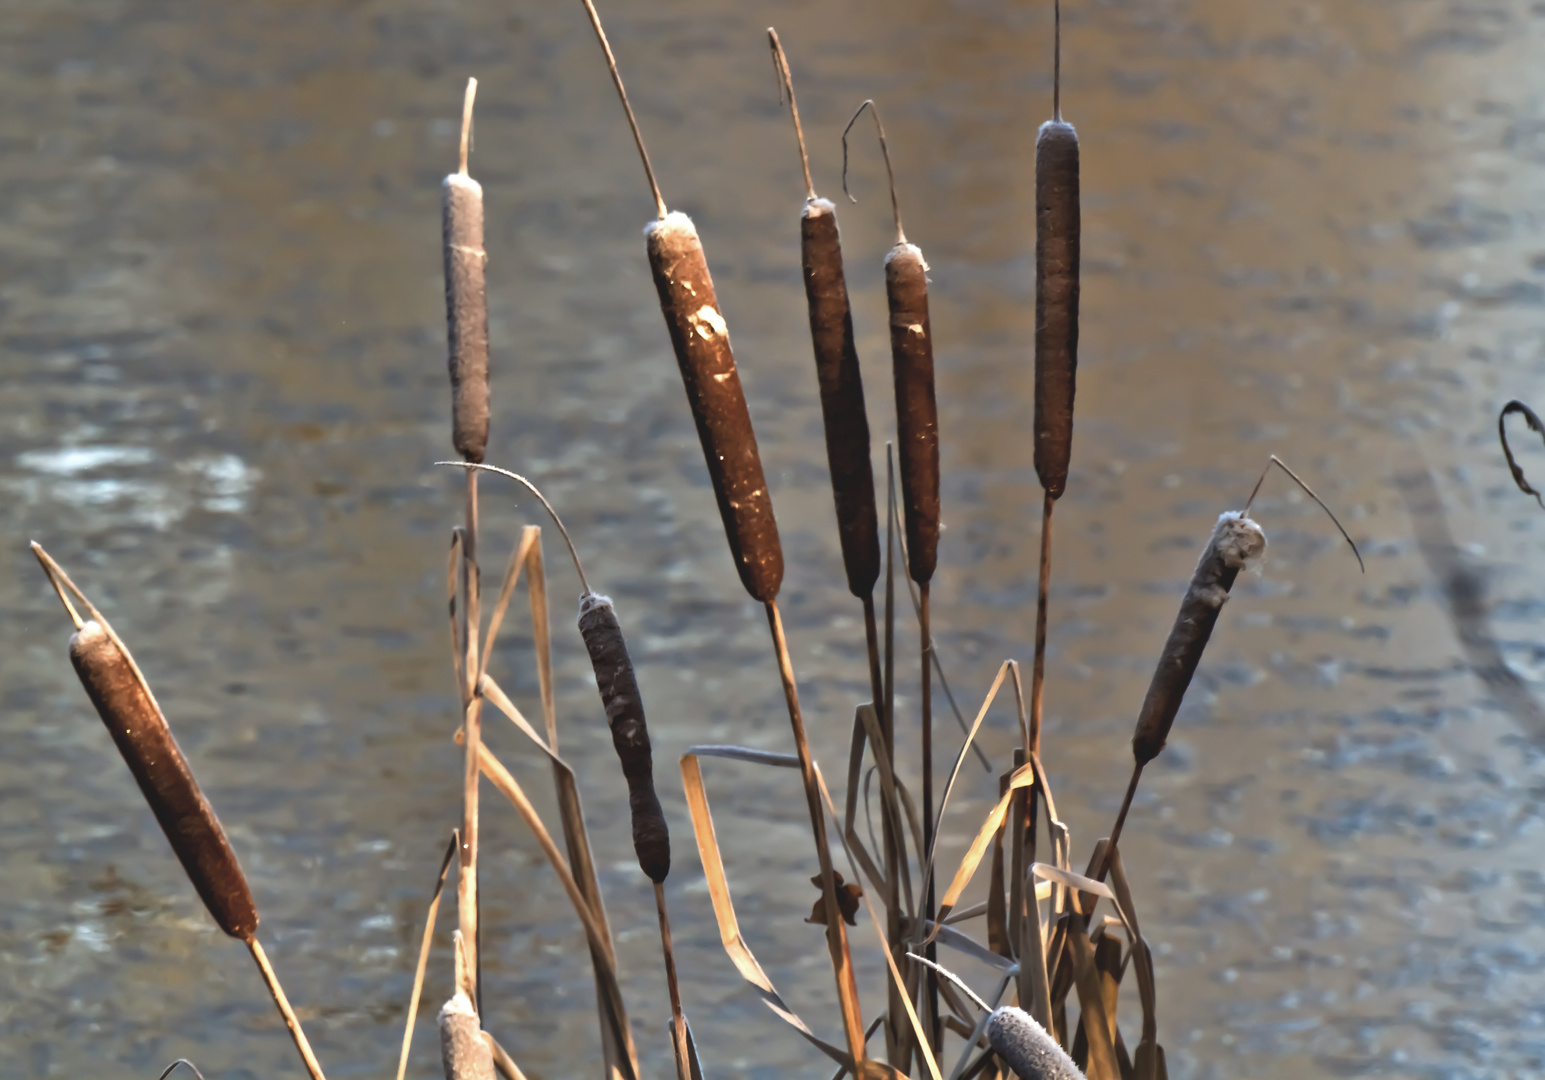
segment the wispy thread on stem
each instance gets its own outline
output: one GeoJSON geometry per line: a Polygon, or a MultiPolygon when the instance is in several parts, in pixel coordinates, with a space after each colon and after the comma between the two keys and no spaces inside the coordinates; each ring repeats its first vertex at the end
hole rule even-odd
{"type": "Polygon", "coordinates": [[[576,550],[569,534],[554,508],[538,488],[528,479],[511,471],[481,463],[454,461],[441,461],[433,463],[438,466],[450,466],[492,472],[509,478],[521,484],[539,500],[555,524],[565,542],[580,581],[584,595],[592,591],[589,586],[576,550]]]}
{"type": "Polygon", "coordinates": [[[1256,483],[1241,513],[1247,516],[1255,498],[1272,466],[1276,465],[1292,479],[1327,515],[1351,548],[1361,571],[1366,572],[1364,563],[1356,544],[1324,501],[1290,468],[1273,453],[1256,483]]]}
{"type": "Polygon", "coordinates": [[[872,99],[867,99],[858,108],[844,130],[842,138],[843,154],[843,190],[852,202],[857,203],[857,199],[849,192],[847,183],[848,163],[848,150],[847,137],[851,128],[866,108],[870,110],[874,120],[887,174],[889,190],[897,233],[897,245],[906,243],[900,212],[891,160],[888,150],[888,145],[880,116],[872,99]]]}
{"type": "Polygon", "coordinates": [[[792,120],[798,144],[808,201],[815,199],[808,158],[788,62],[776,30],[769,26],[768,35],[777,82],[780,105],[786,92],[792,116],[792,120]]]}
{"type": "Polygon", "coordinates": [[[605,55],[609,70],[635,141],[656,204],[659,220],[667,216],[667,208],[660,191],[642,136],[632,109],[613,53],[592,0],[582,0],[599,43],[605,55]]]}

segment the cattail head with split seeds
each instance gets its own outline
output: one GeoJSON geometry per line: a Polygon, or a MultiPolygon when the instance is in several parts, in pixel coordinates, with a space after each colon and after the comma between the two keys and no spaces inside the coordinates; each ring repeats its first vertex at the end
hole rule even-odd
{"type": "Polygon", "coordinates": [[[1143,704],[1132,741],[1134,756],[1140,767],[1161,753],[1178,711],[1239,570],[1264,552],[1267,541],[1260,525],[1242,513],[1230,511],[1221,515],[1199,560],[1158,663],[1143,704]]]}
{"type": "Polygon", "coordinates": [[[201,791],[160,710],[139,679],[131,659],[99,622],[86,621],[70,638],[69,655],[81,681],[206,908],[226,934],[244,941],[253,938],[259,918],[249,886],[215,813],[201,791]]]}
{"type": "Polygon", "coordinates": [[[490,411],[487,308],[484,274],[485,267],[483,199],[481,185],[467,174],[467,150],[476,80],[469,80],[464,107],[461,170],[446,177],[442,184],[442,227],[448,343],[448,363],[452,394],[452,428],[454,448],[469,462],[483,462],[488,438],[490,411]]]}
{"type": "Polygon", "coordinates": [[[634,847],[641,869],[654,883],[664,882],[670,867],[670,845],[667,825],[654,787],[651,746],[635,672],[610,598],[589,592],[581,600],[578,624],[589,654],[619,759],[628,785],[634,847]]]}
{"type": "Polygon", "coordinates": [[[783,555],[753,428],[731,347],[727,326],[720,312],[701,242],[691,219],[676,211],[646,226],[647,249],[653,277],[694,418],[729,545],[744,587],[753,598],[766,604],[776,599],[783,576],[783,555]]]}

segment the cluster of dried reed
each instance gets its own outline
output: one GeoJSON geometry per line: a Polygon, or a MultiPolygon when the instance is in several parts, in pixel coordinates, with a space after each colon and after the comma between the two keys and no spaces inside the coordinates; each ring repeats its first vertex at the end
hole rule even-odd
{"type": "MultiPolygon", "coordinates": [[[[1032,685],[1026,696],[1016,661],[1005,661],[964,737],[936,800],[931,679],[943,676],[930,631],[930,591],[940,536],[939,436],[925,258],[905,236],[892,175],[896,243],[884,260],[897,417],[895,462],[888,461],[883,559],[870,435],[834,203],[815,196],[788,62],[775,32],[768,30],[781,93],[787,93],[803,167],[802,262],[840,543],[849,590],[862,604],[871,701],[856,705],[842,810],[811,753],[778,601],[784,566],[778,529],[729,335],[695,225],[666,208],[594,3],[583,0],[635,138],[658,214],[645,230],[647,256],[736,569],[748,594],[764,606],[793,740],[792,754],[730,746],[691,746],[679,760],[696,843],[725,952],[774,1013],[833,1061],[839,1077],[1091,1077],[1106,1080],[1165,1077],[1152,961],[1117,844],[1144,766],[1160,753],[1238,572],[1264,551],[1265,535],[1245,510],[1223,514],[1212,529],[1157,665],[1133,735],[1134,771],[1110,837],[1095,844],[1082,873],[1074,871],[1072,833],[1058,815],[1041,756],[1052,509],[1069,482],[1078,342],[1080,213],[1078,134],[1060,115],[1060,15],[1057,21],[1053,115],[1037,137],[1034,462],[1044,493],[1032,685]],[[779,994],[741,935],[701,774],[707,758],[797,770],[806,796],[820,897],[810,921],[822,925],[840,1006],[841,1039],[833,1042],[806,1024],[779,994]],[[998,780],[998,799],[939,897],[938,829],[988,711],[1007,682],[1017,705],[1020,746],[998,780]],[[900,564],[917,619],[920,741],[915,770],[896,746],[896,566],[900,564]],[[848,933],[864,909],[888,974],[885,1012],[864,1021],[848,933]],[[989,965],[997,985],[979,996],[937,963],[941,945],[989,965]],[[1118,1001],[1130,970],[1142,1018],[1134,1050],[1118,1024],[1118,1001]],[[986,861],[986,899],[961,907],[964,892],[986,861]],[[880,835],[858,831],[859,806],[880,816],[880,835]],[[832,835],[843,852],[848,879],[834,866],[832,835]],[[920,799],[913,799],[907,774],[920,776],[920,799]],[[884,572],[883,614],[873,595],[884,572]],[[981,919],[978,938],[961,927],[981,919]]],[[[657,796],[644,706],[613,601],[591,589],[572,541],[543,495],[523,476],[485,464],[490,408],[482,189],[467,171],[475,81],[464,96],[460,168],[443,181],[443,236],[453,445],[465,470],[466,520],[452,532],[446,591],[465,757],[463,808],[429,903],[399,1061],[398,1080],[406,1070],[442,890],[456,861],[455,992],[438,1013],[447,1080],[523,1075],[489,1031],[480,982],[479,795],[484,778],[518,809],[571,902],[587,941],[596,984],[601,1047],[608,1080],[639,1080],[638,1059],[575,774],[560,753],[541,529],[528,525],[515,542],[492,610],[483,613],[478,504],[480,475],[495,472],[530,489],[557,525],[583,585],[577,620],[626,782],[639,867],[654,885],[678,1080],[703,1076],[680,1000],[663,884],[671,867],[668,827],[657,796]],[[520,578],[525,577],[543,725],[532,725],[487,668],[520,578]],[[481,740],[485,703],[512,722],[550,762],[557,798],[561,846],[513,775],[481,740]]],[[[195,887],[222,930],[249,945],[313,1079],[323,1074],[256,938],[257,910],[236,858],[126,646],[60,567],[33,545],[76,629],[69,656],[195,887]]],[[[871,101],[870,109],[890,174],[884,131],[871,101]]]]}

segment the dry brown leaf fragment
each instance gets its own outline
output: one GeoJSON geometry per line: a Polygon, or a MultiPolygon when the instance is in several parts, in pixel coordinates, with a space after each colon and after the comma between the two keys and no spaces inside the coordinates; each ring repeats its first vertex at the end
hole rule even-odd
{"type": "MultiPolygon", "coordinates": [[[[859,907],[859,899],[864,895],[861,886],[856,883],[846,884],[840,872],[833,870],[836,889],[836,897],[842,918],[849,926],[856,926],[856,917],[859,907]]],[[[818,898],[806,923],[823,926],[827,925],[824,898],[818,898]]],[[[818,873],[809,880],[819,891],[822,886],[821,877],[818,873]]]]}

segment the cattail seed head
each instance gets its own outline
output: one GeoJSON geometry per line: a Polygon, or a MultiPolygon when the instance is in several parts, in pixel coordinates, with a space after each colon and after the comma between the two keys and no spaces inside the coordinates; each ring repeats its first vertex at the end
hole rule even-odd
{"type": "Polygon", "coordinates": [[[442,183],[442,225],[450,380],[452,391],[452,428],[454,448],[469,462],[483,462],[488,438],[490,411],[487,310],[485,286],[484,216],[481,185],[463,172],[448,175],[442,183]]]}
{"type": "Polygon", "coordinates": [[[766,604],[774,600],[782,584],[783,558],[776,524],[747,405],[699,236],[689,217],[673,211],[645,228],[649,261],[733,557],[744,587],[753,598],[766,604]]]}
{"type": "Polygon", "coordinates": [[[1070,459],[1077,360],[1081,221],[1078,138],[1072,125],[1056,120],[1042,124],[1036,144],[1036,290],[1034,448],[1035,469],[1045,491],[1055,500],[1065,489],[1070,459]]]}
{"type": "Polygon", "coordinates": [[[870,438],[835,209],[829,199],[807,199],[801,217],[802,263],[840,541],[850,591],[861,600],[871,595],[881,569],[870,438]]]}
{"type": "Polygon", "coordinates": [[[1008,1006],[994,1010],[988,1020],[985,1033],[992,1048],[1021,1080],[1085,1080],[1084,1075],[1060,1046],[1030,1014],[1016,1007],[1008,1006]]]}
{"type": "Polygon", "coordinates": [[[921,585],[930,581],[936,567],[940,517],[940,476],[938,430],[931,331],[929,320],[926,274],[928,267],[918,246],[899,241],[886,258],[885,267],[898,430],[898,461],[901,480],[910,576],[921,585]]]}
{"type": "Polygon", "coordinates": [[[581,601],[578,624],[589,654],[619,760],[628,785],[634,846],[641,869],[654,882],[664,882],[670,867],[670,845],[667,825],[654,787],[651,746],[635,672],[610,598],[589,592],[581,601]]]}
{"type": "Polygon", "coordinates": [[[1132,742],[1137,764],[1146,764],[1161,753],[1178,711],[1239,570],[1265,552],[1267,540],[1259,524],[1241,513],[1231,511],[1221,515],[1199,560],[1158,663],[1142,707],[1132,742]]]}
{"type": "Polygon", "coordinates": [[[70,638],[69,655],[81,681],[201,899],[224,933],[244,941],[252,937],[259,922],[253,897],[235,855],[209,802],[205,799],[158,706],[141,683],[128,656],[96,620],[86,621],[70,638]]]}

